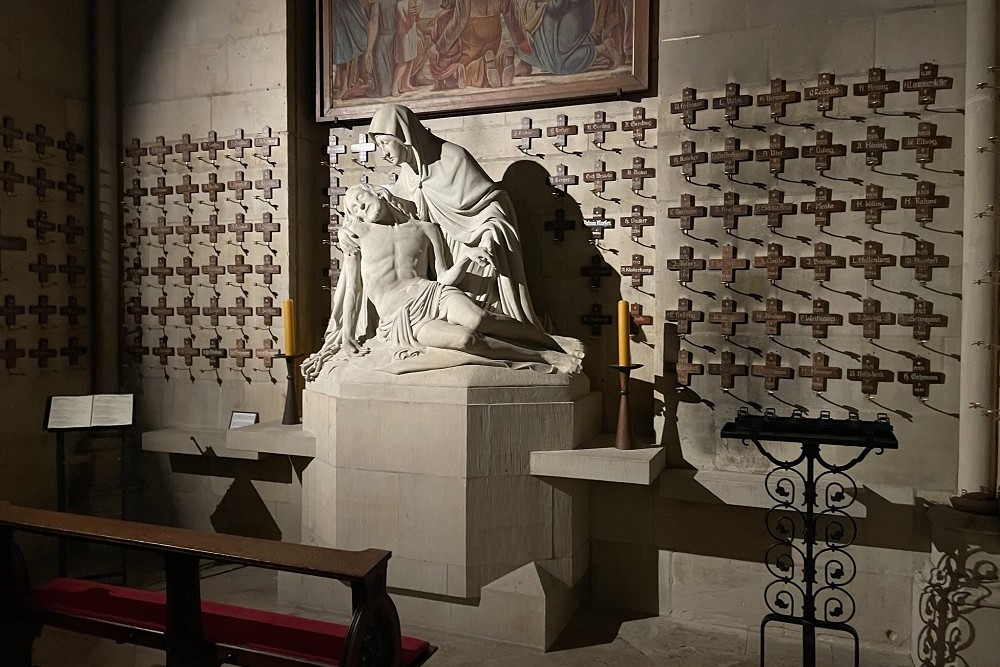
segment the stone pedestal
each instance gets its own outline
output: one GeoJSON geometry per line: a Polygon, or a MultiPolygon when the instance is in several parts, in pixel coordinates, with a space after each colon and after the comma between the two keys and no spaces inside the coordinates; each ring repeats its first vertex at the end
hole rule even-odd
{"type": "MultiPolygon", "coordinates": [[[[310,384],[304,392],[303,427],[316,437],[316,455],[303,476],[303,542],[346,549],[383,548],[393,551],[388,582],[405,621],[546,648],[576,607],[578,585],[588,566],[586,487],[577,480],[544,481],[530,476],[531,451],[572,449],[599,432],[601,400],[586,378],[475,366],[395,376],[344,366],[310,384]],[[414,600],[400,600],[412,592],[414,600]]],[[[318,601],[296,581],[284,576],[282,587],[299,602],[329,608],[330,596],[318,601]]],[[[350,604],[346,597],[333,608],[350,604]]]]}

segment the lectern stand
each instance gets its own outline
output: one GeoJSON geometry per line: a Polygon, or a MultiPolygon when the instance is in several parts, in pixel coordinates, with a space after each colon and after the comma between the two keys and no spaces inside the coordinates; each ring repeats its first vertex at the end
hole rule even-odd
{"type": "Polygon", "coordinates": [[[854,641],[854,666],[859,666],[859,636],[849,623],[855,612],[855,600],[844,587],[856,576],[856,563],[846,550],[856,539],[857,523],[845,510],[856,501],[857,483],[846,473],[874,451],[877,455],[899,446],[887,417],[881,413],[875,421],[861,421],[855,414],[845,420],[835,420],[824,410],[818,418],[804,418],[798,410],[789,417],[778,417],[771,408],[762,416],[750,415],[746,408],[741,408],[734,422],[726,423],[721,432],[721,437],[742,440],[745,445],[752,443],[775,467],[766,476],[766,488],[775,505],[767,512],[766,521],[769,533],[777,541],[766,552],[765,563],[775,580],[764,589],[765,602],[770,612],[762,620],[760,632],[761,667],[765,667],[765,628],[771,622],[789,623],[803,627],[803,667],[816,667],[816,628],[850,633],[854,641]],[[784,457],[771,453],[764,443],[797,442],[802,449],[793,456],[784,457]],[[828,448],[853,448],[857,453],[844,464],[835,464],[825,458],[828,448]]]}

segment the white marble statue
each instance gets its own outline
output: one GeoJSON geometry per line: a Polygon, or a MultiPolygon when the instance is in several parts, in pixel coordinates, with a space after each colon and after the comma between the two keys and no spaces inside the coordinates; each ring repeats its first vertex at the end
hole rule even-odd
{"type": "Polygon", "coordinates": [[[440,228],[456,265],[470,255],[475,261],[458,285],[486,309],[532,325],[540,331],[545,329],[532,304],[525,278],[519,232],[513,206],[507,192],[487,175],[478,162],[462,147],[439,138],[424,127],[409,108],[398,105],[385,105],[375,113],[369,131],[385,160],[398,168],[398,179],[390,189],[394,196],[405,201],[417,219],[433,223],[440,228]],[[478,261],[485,255],[487,262],[478,261]]]}
{"type": "Polygon", "coordinates": [[[333,311],[322,348],[304,362],[301,369],[306,380],[315,380],[323,368],[359,359],[375,351],[383,358],[371,368],[395,373],[481,363],[554,370],[572,374],[580,371],[584,348],[577,339],[550,336],[530,323],[484,309],[458,286],[471,269],[493,266],[495,259],[484,247],[469,248],[452,261],[445,237],[438,225],[410,217],[404,204],[383,187],[362,184],[351,187],[345,197],[346,220],[338,235],[344,258],[341,275],[334,297],[333,311]],[[377,315],[377,322],[369,321],[369,302],[377,315]],[[395,365],[416,358],[416,363],[395,365]]]}

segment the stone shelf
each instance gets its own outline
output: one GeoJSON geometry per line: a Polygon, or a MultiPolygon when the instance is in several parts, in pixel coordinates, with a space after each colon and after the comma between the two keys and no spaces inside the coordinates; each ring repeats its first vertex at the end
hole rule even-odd
{"type": "Polygon", "coordinates": [[[612,446],[613,434],[603,434],[580,448],[569,450],[533,451],[530,455],[530,471],[532,475],[644,485],[649,486],[657,479],[666,466],[666,456],[662,447],[654,446],[640,439],[635,450],[619,450],[612,446]]]}
{"type": "Polygon", "coordinates": [[[279,421],[271,421],[247,426],[226,431],[225,445],[229,450],[293,456],[315,457],[316,449],[316,437],[304,430],[302,424],[292,425],[284,425],[279,421]]]}
{"type": "Polygon", "coordinates": [[[249,460],[258,460],[259,456],[258,452],[235,449],[230,449],[227,445],[227,432],[223,430],[176,427],[145,432],[142,435],[142,450],[147,451],[198,456],[216,456],[222,458],[231,458],[249,460]],[[197,446],[192,439],[197,440],[197,446]],[[211,448],[211,454],[206,452],[211,448]]]}

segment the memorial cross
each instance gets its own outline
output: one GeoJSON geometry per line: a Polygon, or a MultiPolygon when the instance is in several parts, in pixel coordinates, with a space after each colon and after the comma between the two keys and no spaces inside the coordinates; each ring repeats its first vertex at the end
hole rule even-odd
{"type": "Polygon", "coordinates": [[[554,145],[558,148],[566,148],[568,141],[568,136],[577,135],[579,130],[578,125],[568,125],[568,117],[563,114],[558,114],[556,118],[556,126],[551,126],[546,128],[546,133],[549,138],[555,137],[554,145]]]}
{"type": "Polygon", "coordinates": [[[242,284],[247,273],[253,273],[253,266],[245,264],[244,255],[237,254],[234,258],[234,264],[227,266],[228,272],[236,277],[236,282],[242,284]]]}
{"type": "Polygon", "coordinates": [[[59,352],[61,356],[68,358],[70,367],[78,365],[81,357],[87,354],[87,346],[81,346],[77,337],[69,337],[66,347],[60,348],[59,352]]]}
{"type": "Polygon", "coordinates": [[[542,135],[542,130],[538,128],[532,128],[533,122],[530,117],[522,117],[520,124],[520,128],[516,129],[511,132],[511,139],[520,140],[520,147],[522,151],[526,152],[531,150],[532,139],[539,139],[542,135]]]}
{"type": "Polygon", "coordinates": [[[757,95],[757,106],[770,106],[770,117],[776,120],[786,116],[786,107],[788,104],[799,103],[801,100],[801,94],[796,91],[786,91],[786,81],[782,79],[773,79],[770,83],[770,92],[757,95]]]}
{"type": "Polygon", "coordinates": [[[801,152],[802,158],[814,158],[816,171],[826,171],[831,169],[832,163],[832,158],[846,156],[848,147],[844,144],[833,144],[833,133],[826,130],[821,130],[816,132],[816,143],[813,145],[803,146],[801,152]]]}
{"type": "Polygon", "coordinates": [[[262,217],[262,222],[254,224],[255,231],[262,233],[264,241],[268,243],[272,242],[272,234],[280,232],[281,228],[280,223],[273,223],[272,213],[265,212],[262,217]]]}
{"type": "Polygon", "coordinates": [[[914,255],[905,255],[900,257],[900,267],[915,269],[914,278],[919,282],[927,282],[933,280],[933,268],[945,268],[949,266],[950,261],[948,256],[934,254],[934,244],[928,241],[918,240],[916,244],[916,250],[914,255]]]}
{"type": "Polygon", "coordinates": [[[694,248],[690,246],[681,246],[679,249],[679,259],[667,259],[666,266],[669,271],[678,271],[678,281],[684,284],[694,281],[694,272],[705,269],[706,263],[704,259],[694,259],[694,248]]]}
{"type": "Polygon", "coordinates": [[[677,333],[680,335],[686,335],[691,333],[691,324],[694,322],[703,322],[705,316],[703,311],[697,311],[693,310],[693,305],[690,299],[682,297],[678,299],[678,309],[665,311],[665,320],[676,323],[677,333]]]}
{"type": "Polygon", "coordinates": [[[256,350],[255,351],[257,358],[262,360],[265,368],[270,370],[273,366],[273,358],[279,354],[279,352],[273,348],[273,340],[269,338],[265,338],[262,343],[263,347],[256,350]]]}
{"type": "Polygon", "coordinates": [[[39,284],[44,285],[48,282],[49,276],[57,272],[58,268],[55,264],[49,263],[46,254],[38,254],[36,262],[29,264],[29,271],[37,274],[39,284]]]}
{"type": "Polygon", "coordinates": [[[150,313],[158,318],[158,322],[161,327],[167,325],[167,319],[173,316],[175,312],[174,308],[168,306],[167,301],[167,297],[161,295],[158,299],[157,306],[150,309],[150,313]]]}
{"type": "Polygon", "coordinates": [[[35,187],[37,197],[40,199],[44,198],[48,190],[56,187],[56,183],[54,180],[47,178],[46,168],[41,167],[37,167],[35,176],[27,176],[27,185],[35,187]]]}
{"type": "Polygon", "coordinates": [[[806,201],[802,202],[802,212],[806,214],[814,214],[814,223],[817,227],[824,228],[830,225],[830,220],[831,214],[845,212],[847,204],[846,200],[836,200],[832,198],[832,190],[823,186],[815,188],[815,199],[812,201],[806,201]]]}
{"type": "Polygon", "coordinates": [[[184,133],[182,136],[181,142],[174,145],[175,153],[181,156],[184,163],[191,163],[191,154],[199,151],[199,146],[198,142],[192,142],[190,134],[184,133]]]}
{"type": "Polygon", "coordinates": [[[709,100],[706,98],[697,98],[697,89],[687,87],[682,89],[682,99],[678,102],[671,102],[669,106],[671,114],[680,114],[684,127],[690,127],[696,123],[697,112],[709,109],[709,100]]]}
{"type": "Polygon", "coordinates": [[[193,184],[191,175],[186,174],[182,176],[182,184],[175,187],[176,193],[182,195],[184,203],[189,204],[192,202],[192,195],[197,194],[200,190],[199,184],[193,184]]]}
{"type": "MultiPolygon", "coordinates": [[[[244,158],[245,149],[252,148],[253,144],[253,140],[245,137],[244,129],[240,128],[236,128],[234,139],[227,139],[224,146],[220,146],[219,149],[223,148],[227,148],[235,151],[236,157],[240,159],[244,158]]],[[[210,159],[215,160],[214,155],[210,159]]],[[[214,136],[214,132],[209,135],[214,136]]],[[[201,148],[205,149],[204,144],[201,148]]]]}
{"type": "Polygon", "coordinates": [[[835,256],[831,255],[831,245],[824,243],[818,242],[814,244],[814,255],[800,257],[800,267],[806,269],[813,269],[814,273],[814,280],[818,282],[830,281],[830,272],[834,269],[841,269],[846,268],[846,258],[842,256],[835,256]]]}
{"type": "Polygon", "coordinates": [[[235,343],[236,347],[229,349],[229,356],[234,359],[235,363],[238,368],[244,368],[247,359],[253,359],[253,351],[246,348],[246,341],[240,337],[235,343]]]}
{"type": "Polygon", "coordinates": [[[740,163],[745,162],[752,161],[754,156],[752,150],[741,148],[741,140],[736,137],[726,137],[723,151],[715,151],[711,153],[711,162],[714,164],[724,164],[724,173],[729,176],[738,175],[740,171],[740,163]]]}
{"type": "Polygon", "coordinates": [[[5,194],[10,195],[14,194],[14,186],[25,182],[24,175],[17,173],[15,164],[5,160],[3,170],[0,174],[0,180],[2,180],[5,194]]]}
{"type": "Polygon", "coordinates": [[[821,352],[814,352],[812,355],[812,365],[799,365],[799,376],[811,378],[811,387],[814,392],[823,392],[827,391],[827,384],[830,379],[842,379],[843,373],[843,368],[829,366],[829,356],[821,352]]]}
{"type": "Polygon", "coordinates": [[[56,224],[49,221],[47,212],[43,210],[37,210],[35,217],[27,220],[27,227],[35,230],[36,241],[46,242],[48,233],[56,230],[56,224]]]}
{"type": "Polygon", "coordinates": [[[218,258],[214,254],[208,257],[209,265],[203,265],[201,268],[202,273],[208,276],[210,284],[217,285],[218,277],[226,273],[226,267],[218,265],[218,258]]]}
{"type": "Polygon", "coordinates": [[[273,320],[274,317],[278,317],[282,315],[282,309],[273,305],[273,298],[269,296],[263,298],[263,306],[258,306],[256,309],[256,314],[264,319],[265,325],[269,327],[272,326],[273,320]]]}
{"type": "Polygon", "coordinates": [[[183,305],[176,308],[177,314],[184,317],[185,326],[193,326],[193,318],[201,314],[201,308],[193,305],[193,298],[190,296],[183,296],[183,305]]]}
{"type": "Polygon", "coordinates": [[[781,299],[773,298],[767,298],[766,303],[765,310],[761,311],[753,311],[750,316],[755,323],[764,323],[766,336],[776,336],[781,335],[781,326],[784,324],[794,324],[796,320],[796,314],[791,312],[783,310],[783,303],[781,299]]]}
{"type": "Polygon", "coordinates": [[[345,144],[341,144],[338,136],[334,135],[330,135],[325,151],[329,158],[328,166],[334,167],[339,164],[340,155],[346,155],[347,147],[345,144]]]}
{"type": "Polygon", "coordinates": [[[602,327],[609,326],[614,322],[614,318],[610,315],[603,314],[601,304],[593,304],[588,314],[581,316],[580,320],[583,325],[590,327],[591,336],[596,337],[600,336],[602,331],[602,327]]]}
{"type": "Polygon", "coordinates": [[[576,185],[579,181],[579,176],[568,174],[568,166],[561,164],[556,166],[556,175],[548,178],[550,185],[566,194],[569,185],[576,185]]]}
{"type": "Polygon", "coordinates": [[[214,130],[208,132],[207,140],[200,143],[200,149],[207,152],[208,154],[209,161],[214,162],[218,159],[218,151],[226,149],[226,142],[219,140],[217,134],[214,130]]]}
{"type": "Polygon", "coordinates": [[[261,135],[254,138],[254,146],[259,149],[260,154],[266,158],[271,158],[272,148],[276,147],[280,145],[280,137],[273,136],[271,127],[265,126],[261,135]]]}
{"type": "Polygon", "coordinates": [[[75,133],[71,131],[67,131],[65,138],[57,142],[57,148],[65,153],[66,159],[70,164],[75,164],[77,156],[82,153],[84,148],[83,144],[78,142],[75,133]]]}
{"type": "Polygon", "coordinates": [[[209,316],[211,326],[215,327],[219,326],[219,318],[227,315],[227,308],[219,305],[219,297],[212,297],[209,299],[210,305],[202,308],[202,316],[209,316]]]}
{"type": "Polygon", "coordinates": [[[157,218],[157,225],[153,227],[149,230],[152,235],[157,237],[160,245],[165,245],[167,241],[167,237],[173,235],[174,231],[174,227],[166,224],[166,218],[162,216],[157,218]]]}
{"type": "Polygon", "coordinates": [[[152,354],[158,357],[161,365],[167,365],[169,357],[174,356],[176,353],[175,348],[168,346],[169,340],[168,336],[162,336],[159,340],[159,346],[152,349],[152,354]]]}
{"type": "Polygon", "coordinates": [[[590,263],[586,266],[580,269],[581,276],[589,278],[590,282],[590,289],[595,291],[599,289],[601,285],[601,280],[614,274],[613,269],[608,265],[604,261],[600,254],[596,253],[591,258],[590,263]]]}
{"type": "Polygon", "coordinates": [[[167,278],[174,275],[174,268],[167,266],[165,257],[157,257],[157,266],[150,270],[151,274],[157,277],[158,283],[161,287],[167,285],[167,278]]]}
{"type": "Polygon", "coordinates": [[[879,384],[885,382],[892,382],[896,379],[894,371],[883,370],[879,368],[880,362],[879,358],[871,355],[864,355],[862,358],[862,365],[861,369],[848,369],[846,377],[848,381],[861,382],[861,388],[863,393],[868,396],[877,394],[879,384]]]}
{"type": "Polygon", "coordinates": [[[863,337],[870,340],[880,339],[880,330],[882,326],[890,326],[896,324],[896,317],[895,313],[881,312],[881,302],[872,298],[864,298],[862,312],[848,312],[848,320],[851,325],[863,325],[863,337]]]}
{"type": "Polygon", "coordinates": [[[631,286],[634,288],[642,288],[645,275],[654,275],[654,266],[644,265],[644,257],[640,254],[633,254],[631,264],[621,266],[620,272],[622,276],[631,276],[631,286]]]}
{"type": "Polygon", "coordinates": [[[75,296],[69,296],[67,306],[60,307],[59,311],[59,315],[67,317],[68,324],[71,326],[76,326],[80,317],[86,314],[86,307],[79,305],[78,300],[75,296]]]}
{"type": "Polygon", "coordinates": [[[831,314],[829,311],[829,302],[822,299],[814,299],[812,302],[812,313],[799,313],[798,318],[799,325],[812,326],[812,338],[823,339],[828,338],[830,326],[843,326],[843,316],[839,314],[831,314]]]}
{"type": "Polygon", "coordinates": [[[895,255],[883,253],[883,245],[875,241],[866,241],[864,244],[864,254],[849,256],[849,265],[853,268],[864,268],[864,278],[867,280],[881,280],[881,272],[883,268],[896,266],[897,260],[895,255]]]}
{"type": "Polygon", "coordinates": [[[948,316],[934,313],[934,304],[923,299],[914,301],[914,312],[899,314],[898,321],[901,326],[913,328],[913,339],[920,341],[926,341],[930,339],[932,328],[948,327],[948,316]]]}
{"type": "Polygon", "coordinates": [[[759,216],[763,215],[767,215],[767,227],[772,229],[781,228],[784,215],[795,215],[798,210],[798,206],[793,203],[784,203],[785,192],[777,189],[773,189],[769,191],[767,203],[757,204],[754,207],[754,214],[759,216]]]}
{"type": "Polygon", "coordinates": [[[47,368],[49,360],[58,357],[58,351],[50,346],[48,338],[43,337],[38,339],[38,344],[37,348],[29,350],[29,357],[37,360],[38,368],[47,368]]]}
{"type": "Polygon", "coordinates": [[[933,222],[935,209],[946,208],[950,205],[950,197],[942,195],[935,195],[936,184],[929,181],[921,181],[917,183],[915,196],[905,196],[900,199],[901,208],[915,210],[915,221],[921,224],[933,222]]]}
{"type": "Polygon", "coordinates": [[[566,231],[575,229],[576,221],[566,219],[564,209],[557,209],[555,212],[555,219],[543,222],[545,231],[554,232],[554,241],[561,244],[565,239],[565,233],[566,231]]]}
{"type": "Polygon", "coordinates": [[[946,378],[944,373],[930,371],[930,361],[922,357],[914,357],[912,360],[912,371],[901,371],[898,376],[898,382],[911,385],[912,389],[912,396],[924,399],[929,396],[930,386],[936,384],[943,384],[946,378]]]}
{"type": "Polygon", "coordinates": [[[263,259],[263,264],[255,266],[256,273],[263,276],[264,285],[272,285],[273,276],[277,274],[281,274],[281,266],[273,263],[274,257],[273,255],[265,255],[263,259]]]}
{"type": "Polygon", "coordinates": [[[360,159],[355,160],[360,164],[367,164],[369,154],[376,151],[377,147],[375,143],[369,140],[369,136],[365,133],[360,133],[358,142],[350,146],[350,151],[359,155],[360,159]]]}
{"type": "Polygon", "coordinates": [[[200,185],[200,189],[202,193],[208,194],[210,202],[216,203],[218,199],[218,194],[226,190],[227,184],[221,183],[218,180],[218,175],[213,172],[208,174],[208,182],[200,185]]]}
{"type": "Polygon", "coordinates": [[[678,357],[677,361],[674,365],[677,378],[677,384],[680,386],[690,386],[692,375],[704,375],[704,366],[701,364],[692,363],[692,355],[690,351],[681,349],[678,353],[678,357]]]}
{"type": "Polygon", "coordinates": [[[15,144],[15,140],[21,140],[24,136],[24,132],[16,127],[14,119],[8,116],[5,116],[0,127],[0,137],[4,150],[8,152],[14,152],[15,144]]]}
{"type": "Polygon", "coordinates": [[[48,325],[49,316],[57,313],[58,309],[54,306],[49,304],[48,295],[38,295],[37,300],[37,305],[33,305],[28,308],[29,313],[36,316],[39,325],[48,325]]]}
{"type": "MultiPolygon", "coordinates": [[[[672,167],[681,167],[681,174],[686,178],[692,178],[696,176],[696,168],[698,164],[704,164],[709,162],[709,154],[706,152],[698,152],[695,141],[687,140],[682,142],[681,149],[681,153],[669,156],[669,165],[672,167]]],[[[633,189],[637,189],[641,190],[642,182],[640,181],[638,188],[633,183],[633,189]]],[[[633,158],[634,167],[637,160],[643,160],[643,158],[633,158]]],[[[628,178],[625,172],[630,170],[623,170],[623,178],[628,178]]],[[[654,172],[651,176],[656,176],[654,172]]]]}
{"type": "Polygon", "coordinates": [[[726,230],[737,230],[740,217],[746,217],[751,215],[753,211],[753,207],[749,205],[740,205],[740,195],[732,190],[724,194],[724,205],[713,205],[709,207],[709,213],[712,218],[723,218],[722,228],[726,230]]]}
{"type": "Polygon", "coordinates": [[[218,224],[218,216],[212,213],[209,217],[209,224],[202,226],[201,231],[209,235],[209,240],[211,244],[216,244],[218,240],[218,235],[226,233],[226,226],[218,224]]]}
{"type": "Polygon", "coordinates": [[[26,312],[25,307],[17,305],[15,295],[9,294],[4,297],[4,303],[0,313],[5,317],[5,323],[7,327],[13,327],[17,325],[17,318],[26,312]]]}
{"type": "Polygon", "coordinates": [[[201,355],[200,350],[193,347],[193,338],[184,338],[184,346],[177,350],[177,355],[185,359],[185,365],[189,367],[193,366],[193,361],[195,357],[200,357],[201,355]]]}
{"type": "Polygon", "coordinates": [[[817,111],[826,112],[832,110],[834,99],[848,96],[848,86],[836,83],[836,76],[832,73],[820,73],[818,77],[817,86],[805,88],[805,100],[817,100],[817,111]]]}
{"type": "Polygon", "coordinates": [[[632,132],[632,140],[637,143],[646,141],[645,135],[647,130],[651,130],[657,128],[657,120],[654,118],[646,118],[646,111],[644,107],[634,107],[631,120],[622,122],[622,130],[632,132]]]}
{"type": "Polygon", "coordinates": [[[236,171],[234,175],[234,180],[227,181],[226,186],[228,190],[233,192],[236,199],[240,201],[244,200],[244,191],[253,189],[253,183],[249,180],[244,180],[244,171],[236,171]]]}
{"type": "Polygon", "coordinates": [[[799,157],[799,149],[785,146],[786,139],[783,135],[777,134],[771,134],[769,141],[769,148],[765,149],[758,149],[755,153],[755,157],[756,161],[761,162],[765,161],[769,163],[769,172],[774,175],[783,173],[786,160],[795,159],[799,157]]]}
{"type": "Polygon", "coordinates": [[[712,103],[713,110],[724,110],[724,119],[727,121],[735,121],[740,119],[740,108],[745,107],[752,106],[754,101],[752,95],[741,95],[741,85],[734,82],[726,83],[725,89],[725,93],[723,97],[713,98],[712,103]]]}
{"type": "Polygon", "coordinates": [[[918,103],[922,105],[935,104],[937,91],[951,89],[953,85],[953,78],[938,76],[939,65],[931,63],[921,63],[918,78],[914,79],[904,79],[902,87],[903,92],[918,92],[918,103]]]}
{"type": "Polygon", "coordinates": [[[634,302],[630,305],[629,314],[631,323],[637,328],[653,324],[653,316],[643,315],[643,306],[638,303],[634,302]]]}
{"type": "Polygon", "coordinates": [[[601,193],[605,192],[605,186],[606,182],[617,180],[617,173],[612,170],[606,170],[606,165],[605,161],[599,159],[595,161],[595,171],[591,172],[583,172],[584,182],[590,183],[594,183],[593,192],[597,193],[601,193]]]}
{"type": "Polygon", "coordinates": [[[165,165],[166,156],[173,153],[173,148],[165,144],[165,138],[162,136],[157,136],[154,145],[148,148],[149,155],[155,156],[157,160],[157,164],[161,165],[165,165]]]}
{"type": "Polygon", "coordinates": [[[720,329],[720,334],[725,338],[736,335],[736,331],[737,325],[746,324],[748,320],[748,316],[746,312],[738,311],[736,302],[726,297],[722,302],[720,311],[710,311],[708,314],[708,322],[712,324],[718,324],[720,329]]]}
{"type": "Polygon", "coordinates": [[[254,182],[256,189],[264,192],[264,198],[268,200],[273,199],[273,190],[281,188],[281,181],[272,177],[272,170],[266,169],[263,173],[263,178],[254,182]]]}
{"type": "Polygon", "coordinates": [[[603,111],[596,111],[594,115],[594,122],[584,124],[583,130],[585,134],[593,135],[592,144],[599,146],[604,144],[606,140],[606,133],[617,131],[617,121],[606,121],[606,113],[603,111]]]}
{"type": "Polygon", "coordinates": [[[796,258],[783,255],[783,245],[775,243],[770,243],[767,247],[767,253],[763,256],[757,256],[753,258],[753,266],[756,268],[767,268],[767,279],[774,282],[782,279],[784,269],[790,269],[796,267],[796,258]]]}
{"type": "Polygon", "coordinates": [[[582,224],[589,229],[592,241],[603,240],[606,229],[611,229],[615,227],[615,220],[607,216],[604,207],[595,207],[593,210],[593,217],[585,217],[582,224]]]}
{"type": "Polygon", "coordinates": [[[871,109],[879,109],[885,107],[885,95],[900,92],[900,81],[886,79],[886,70],[881,68],[869,68],[867,82],[853,84],[853,95],[858,96],[867,95],[867,107],[871,109]]]}
{"type": "Polygon", "coordinates": [[[741,259],[737,257],[737,250],[732,244],[725,244],[722,249],[722,258],[709,258],[708,267],[710,271],[721,271],[721,283],[726,284],[736,282],[736,273],[741,270],[746,270],[749,266],[749,260],[745,259],[741,259]]]}
{"type": "Polygon", "coordinates": [[[894,198],[883,198],[883,187],[873,184],[867,184],[865,191],[865,197],[860,199],[851,199],[851,210],[855,212],[862,211],[865,213],[865,223],[872,226],[881,224],[881,220],[882,212],[896,210],[898,201],[894,198]]]}
{"type": "Polygon", "coordinates": [[[141,187],[141,181],[138,179],[133,179],[131,188],[124,191],[124,195],[133,199],[133,205],[137,207],[141,205],[142,198],[148,195],[148,189],[141,187]]]}
{"type": "Polygon", "coordinates": [[[0,352],[0,359],[3,359],[7,370],[12,370],[16,368],[18,360],[26,356],[26,350],[17,348],[16,338],[8,338],[5,343],[5,347],[0,352]]]}
{"type": "Polygon", "coordinates": [[[130,142],[129,146],[125,149],[125,154],[127,158],[131,159],[133,167],[138,167],[141,163],[141,158],[148,156],[148,149],[140,145],[140,140],[137,138],[133,138],[130,142]]]}
{"type": "Polygon", "coordinates": [[[244,242],[246,233],[254,231],[254,224],[245,222],[245,216],[242,212],[235,215],[235,222],[228,224],[228,231],[236,235],[237,242],[242,243],[244,242]]]}
{"type": "Polygon", "coordinates": [[[62,181],[57,184],[57,189],[66,193],[66,201],[74,205],[77,200],[77,196],[82,195],[85,191],[85,187],[78,183],[76,174],[71,173],[67,173],[62,181]]]}
{"type": "Polygon", "coordinates": [[[689,231],[694,229],[694,220],[700,218],[706,217],[707,210],[705,206],[696,206],[696,197],[692,194],[681,194],[680,207],[669,207],[667,213],[667,217],[671,219],[680,219],[679,229],[683,231],[689,231]]]}
{"type": "Polygon", "coordinates": [[[27,142],[35,144],[36,152],[39,155],[45,155],[48,148],[55,144],[55,140],[46,134],[46,130],[45,125],[37,124],[34,132],[26,135],[27,142]]]}
{"type": "Polygon", "coordinates": [[[735,385],[735,377],[748,376],[748,366],[735,363],[735,356],[732,352],[726,351],[721,354],[721,363],[710,363],[708,369],[708,374],[720,376],[721,382],[722,389],[732,389],[735,385]]]}
{"type": "Polygon", "coordinates": [[[86,232],[83,226],[78,224],[75,216],[67,215],[65,223],[57,226],[57,231],[65,236],[67,244],[71,245],[75,245],[75,241],[78,236],[83,236],[86,232]]]}
{"type": "Polygon", "coordinates": [[[234,317],[238,326],[245,326],[246,317],[253,316],[253,309],[245,305],[245,297],[237,297],[235,301],[236,305],[228,308],[228,314],[233,317],[234,317]]]}
{"type": "Polygon", "coordinates": [[[764,382],[765,390],[771,392],[779,390],[780,380],[785,379],[790,380],[794,378],[795,372],[793,368],[781,366],[781,356],[771,351],[765,355],[765,365],[751,365],[751,375],[755,377],[764,377],[764,382]]]}
{"type": "Polygon", "coordinates": [[[196,224],[192,224],[191,216],[183,216],[182,221],[183,224],[175,227],[175,232],[181,235],[183,243],[189,245],[192,243],[192,237],[200,232],[200,227],[196,224]]]}
{"type": "Polygon", "coordinates": [[[865,165],[871,167],[883,165],[884,153],[899,151],[900,141],[893,139],[885,139],[886,128],[878,126],[868,126],[865,140],[851,141],[851,153],[865,153],[865,165]]]}
{"type": "Polygon", "coordinates": [[[901,145],[903,150],[914,150],[916,162],[920,164],[928,164],[933,162],[935,149],[947,149],[952,147],[952,137],[937,134],[937,125],[929,122],[920,122],[918,126],[917,137],[903,137],[901,145]]]}
{"type": "Polygon", "coordinates": [[[182,276],[184,285],[191,287],[193,276],[200,275],[200,269],[193,265],[192,257],[188,256],[183,258],[183,266],[176,269],[176,274],[182,276]]]}
{"type": "Polygon", "coordinates": [[[631,209],[631,215],[620,219],[620,226],[624,228],[631,228],[631,238],[636,239],[643,237],[643,228],[646,227],[654,226],[655,222],[655,217],[644,215],[644,207],[641,205],[633,205],[631,209]]]}

